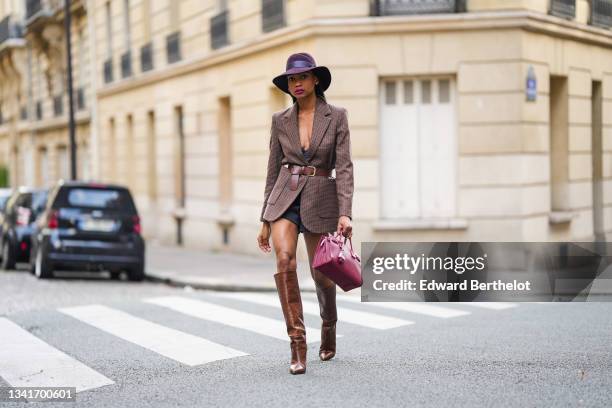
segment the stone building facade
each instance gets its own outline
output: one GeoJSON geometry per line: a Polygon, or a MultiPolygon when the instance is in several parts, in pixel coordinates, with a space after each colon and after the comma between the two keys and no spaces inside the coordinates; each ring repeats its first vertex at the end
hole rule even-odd
{"type": "MultiPolygon", "coordinates": [[[[180,0],[94,0],[74,2],[73,31],[82,33],[83,58],[72,56],[82,71],[86,105],[79,119],[79,141],[90,177],[127,184],[134,192],[148,238],[187,246],[255,254],[268,151],[271,114],[291,105],[291,100],[270,83],[292,52],[307,51],[332,71],[332,84],[326,95],[328,102],[348,109],[355,171],[354,242],[419,240],[530,241],[602,239],[612,231],[612,4],[607,0],[438,0],[433,1],[303,0],[180,0]]],[[[26,19],[22,43],[7,48],[0,44],[3,123],[0,127],[0,158],[16,170],[13,181],[40,184],[61,175],[62,145],[67,139],[65,116],[34,121],[39,100],[44,112],[53,112],[55,70],[62,70],[58,41],[63,36],[48,26],[62,17],[53,1],[27,1],[49,11],[38,24],[26,19]],[[15,118],[31,89],[28,120],[15,118]],[[36,169],[44,162],[57,170],[48,172],[36,169]],[[33,68],[30,85],[24,71],[33,68]]],[[[305,257],[305,248],[300,245],[298,256],[305,257]]],[[[76,50],[81,37],[73,35],[76,50]]]]}

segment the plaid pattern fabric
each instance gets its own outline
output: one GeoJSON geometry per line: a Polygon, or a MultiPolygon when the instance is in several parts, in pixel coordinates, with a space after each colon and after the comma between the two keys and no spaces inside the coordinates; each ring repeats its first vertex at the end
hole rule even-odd
{"type": "Polygon", "coordinates": [[[275,112],[272,119],[269,155],[263,205],[259,221],[274,221],[282,215],[302,190],[300,215],[304,224],[309,231],[317,233],[332,232],[336,230],[339,216],[345,215],[352,219],[352,201],[354,186],[349,127],[346,108],[333,106],[317,96],[309,158],[305,158],[302,153],[298,126],[297,103],[283,111],[275,112]],[[287,164],[309,165],[327,169],[336,169],[336,179],[318,176],[312,177],[300,175],[297,189],[293,192],[289,187],[290,171],[282,165],[287,164]]]}

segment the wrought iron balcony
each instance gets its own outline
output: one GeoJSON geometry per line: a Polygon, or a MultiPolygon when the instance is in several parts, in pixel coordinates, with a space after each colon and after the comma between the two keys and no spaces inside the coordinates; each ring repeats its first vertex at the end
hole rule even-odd
{"type": "Polygon", "coordinates": [[[428,14],[439,13],[449,13],[462,12],[466,11],[465,0],[371,0],[370,6],[371,10],[371,15],[377,16],[396,15],[428,14]]]}
{"type": "Polygon", "coordinates": [[[23,31],[21,25],[13,21],[12,17],[9,15],[0,21],[0,45],[7,41],[11,39],[19,39],[23,38],[23,31]]]}
{"type": "Polygon", "coordinates": [[[132,52],[128,51],[121,56],[121,70],[122,78],[125,78],[132,75],[131,60],[131,53],[132,52]]]}
{"type": "Polygon", "coordinates": [[[140,53],[141,69],[142,73],[153,69],[152,43],[149,43],[141,47],[140,53]]]}
{"type": "Polygon", "coordinates": [[[576,9],[575,0],[551,0],[550,5],[549,14],[559,17],[568,19],[572,19],[575,17],[575,13],[576,9]]]}
{"type": "Polygon", "coordinates": [[[181,60],[180,35],[180,31],[174,33],[167,36],[166,41],[167,60],[168,64],[170,64],[181,60]]]}
{"type": "Polygon", "coordinates": [[[262,32],[269,32],[282,27],[286,25],[285,21],[284,0],[262,0],[262,32]]]}
{"type": "Polygon", "coordinates": [[[104,63],[103,69],[104,75],[104,83],[108,83],[113,81],[113,71],[112,58],[108,58],[104,63]]]}
{"type": "Polygon", "coordinates": [[[223,47],[229,43],[228,38],[228,26],[229,12],[226,10],[211,18],[210,26],[211,24],[211,49],[217,49],[223,47]]]}
{"type": "Polygon", "coordinates": [[[592,0],[591,5],[591,23],[592,25],[604,28],[608,28],[612,27],[612,0],[592,0]]]}

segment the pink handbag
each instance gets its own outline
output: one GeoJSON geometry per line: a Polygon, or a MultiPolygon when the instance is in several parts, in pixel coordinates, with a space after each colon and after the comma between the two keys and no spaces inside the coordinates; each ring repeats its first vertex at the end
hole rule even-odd
{"type": "Polygon", "coordinates": [[[358,287],[362,286],[363,282],[361,274],[361,264],[359,256],[353,250],[351,238],[347,238],[350,243],[350,249],[345,245],[347,239],[336,232],[333,235],[330,233],[322,235],[317,246],[313,262],[313,267],[321,272],[343,289],[346,292],[358,287]]]}

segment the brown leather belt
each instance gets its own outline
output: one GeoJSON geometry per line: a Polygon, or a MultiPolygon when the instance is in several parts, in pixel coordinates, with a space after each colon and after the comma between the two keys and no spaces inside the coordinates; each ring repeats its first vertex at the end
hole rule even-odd
{"type": "Polygon", "coordinates": [[[328,177],[332,174],[331,170],[319,168],[312,166],[304,166],[292,164],[284,164],[283,166],[287,167],[291,171],[290,189],[294,192],[297,188],[300,175],[313,176],[323,176],[328,177]]]}

